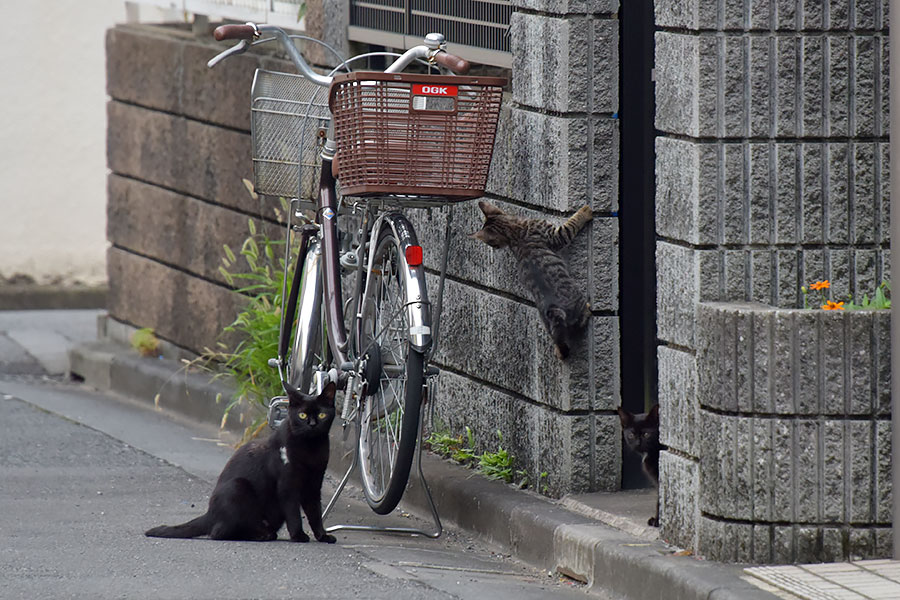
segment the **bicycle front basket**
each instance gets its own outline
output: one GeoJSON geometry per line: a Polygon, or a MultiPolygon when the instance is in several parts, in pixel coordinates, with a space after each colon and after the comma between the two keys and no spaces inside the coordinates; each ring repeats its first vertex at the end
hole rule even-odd
{"type": "Polygon", "coordinates": [[[440,198],[452,201],[476,198],[484,194],[506,79],[494,77],[467,77],[369,72],[354,72],[336,76],[330,90],[329,103],[334,120],[337,146],[336,163],[342,194],[353,196],[420,196],[440,198]]]}

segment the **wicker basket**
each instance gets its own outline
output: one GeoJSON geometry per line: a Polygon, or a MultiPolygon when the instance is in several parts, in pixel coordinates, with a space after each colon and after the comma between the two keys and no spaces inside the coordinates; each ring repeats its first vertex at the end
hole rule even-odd
{"type": "Polygon", "coordinates": [[[353,196],[382,196],[427,197],[446,202],[476,198],[484,194],[493,148],[505,79],[493,77],[466,77],[365,72],[355,72],[335,77],[330,91],[329,104],[334,119],[337,148],[335,170],[340,182],[342,194],[353,196]]]}

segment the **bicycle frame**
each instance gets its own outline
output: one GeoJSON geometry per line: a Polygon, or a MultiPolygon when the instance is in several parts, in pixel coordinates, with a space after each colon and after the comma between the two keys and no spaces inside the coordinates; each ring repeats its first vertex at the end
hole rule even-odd
{"type": "MultiPolygon", "coordinates": [[[[313,240],[306,252],[303,284],[300,293],[301,322],[310,322],[302,316],[318,314],[317,299],[322,299],[328,340],[335,364],[343,368],[349,367],[358,356],[351,355],[345,320],[340,270],[340,251],[338,237],[338,205],[334,179],[331,168],[331,158],[323,155],[316,221],[319,228],[319,240],[313,240]]],[[[410,325],[409,338],[411,347],[426,354],[432,345],[431,306],[427,299],[424,269],[419,266],[412,267],[401,257],[401,274],[405,281],[407,317],[410,325]]],[[[378,231],[383,221],[389,224],[398,239],[411,245],[418,245],[415,233],[408,221],[398,213],[387,213],[379,216],[371,227],[363,227],[364,232],[378,231]]],[[[304,365],[309,366],[307,354],[311,352],[317,331],[309,331],[295,337],[294,349],[305,360],[304,365]]],[[[361,311],[360,306],[353,318],[352,331],[358,329],[361,311]]],[[[365,292],[357,289],[354,295],[358,298],[365,297],[365,292]]],[[[368,240],[364,239],[360,241],[364,248],[368,240]]],[[[364,349],[357,347],[355,351],[359,353],[364,349]]]]}

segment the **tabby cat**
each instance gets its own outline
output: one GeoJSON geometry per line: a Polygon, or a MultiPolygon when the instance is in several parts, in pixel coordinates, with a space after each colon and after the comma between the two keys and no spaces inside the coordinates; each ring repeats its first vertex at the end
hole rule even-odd
{"type": "MultiPolygon", "coordinates": [[[[623,431],[623,436],[628,448],[642,456],[642,466],[645,473],[658,489],[659,477],[659,459],[661,450],[668,449],[660,441],[658,403],[652,407],[648,413],[633,414],[618,406],[618,412],[623,431]]],[[[648,519],[648,526],[659,527],[659,499],[657,490],[656,514],[648,519]]]]}
{"type": "Polygon", "coordinates": [[[509,247],[516,259],[520,278],[533,297],[542,320],[555,345],[557,355],[563,359],[568,356],[573,338],[584,330],[589,320],[590,308],[579,285],[570,274],[565,261],[558,251],[568,245],[592,217],[590,206],[582,207],[562,225],[556,226],[544,220],[523,218],[505,213],[495,206],[482,201],[478,204],[486,219],[483,228],[471,236],[495,248],[509,247]]]}
{"type": "Polygon", "coordinates": [[[287,385],[289,400],[288,416],[268,439],[252,441],[240,448],[228,461],[219,477],[209,502],[208,511],[203,515],[180,525],[154,527],[144,534],[151,537],[190,538],[206,535],[217,540],[267,541],[276,539],[279,530],[285,522],[292,542],[308,542],[309,538],[302,528],[301,506],[315,537],[320,542],[335,543],[335,537],[326,533],[322,522],[321,488],[329,456],[329,430],[335,415],[335,383],[329,383],[319,396],[306,395],[287,385]]]}

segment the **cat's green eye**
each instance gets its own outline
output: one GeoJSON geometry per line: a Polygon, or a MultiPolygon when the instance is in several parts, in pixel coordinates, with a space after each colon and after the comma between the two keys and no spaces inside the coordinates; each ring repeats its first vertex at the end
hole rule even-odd
{"type": "Polygon", "coordinates": [[[327,417],[326,413],[322,412],[318,415],[319,420],[320,419],[324,419],[327,417]]]}
{"type": "Polygon", "coordinates": [[[303,412],[302,412],[298,414],[298,416],[299,418],[304,420],[307,419],[307,413],[303,412]]]}

